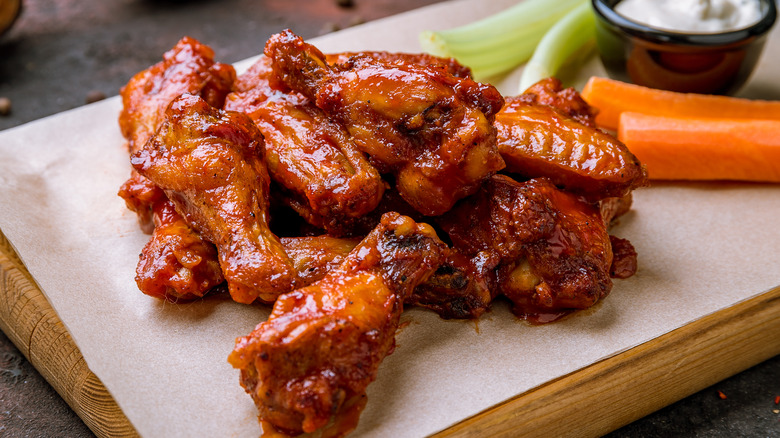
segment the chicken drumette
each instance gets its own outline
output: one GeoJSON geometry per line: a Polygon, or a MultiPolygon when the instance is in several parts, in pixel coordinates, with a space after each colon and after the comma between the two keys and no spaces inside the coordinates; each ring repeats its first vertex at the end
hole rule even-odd
{"type": "Polygon", "coordinates": [[[170,104],[165,120],[155,136],[140,150],[132,156],[131,161],[136,170],[162,188],[188,223],[205,238],[217,245],[220,264],[233,300],[244,303],[252,303],[256,298],[272,303],[278,295],[293,288],[297,275],[279,240],[268,228],[268,194],[270,181],[262,159],[263,138],[253,123],[244,113],[226,112],[214,108],[197,96],[183,95],[170,104]]]}
{"type": "Polygon", "coordinates": [[[340,124],[349,132],[358,148],[369,155],[373,164],[383,173],[392,173],[401,196],[418,211],[427,215],[443,214],[459,199],[475,192],[484,178],[503,168],[504,164],[495,146],[495,129],[492,125],[494,116],[503,104],[503,99],[494,87],[454,76],[442,68],[368,56],[352,56],[345,63],[329,66],[321,52],[288,30],[271,37],[266,45],[265,54],[271,59],[274,71],[285,85],[309,98],[331,118],[340,124]]]}
{"type": "MultiPolygon", "coordinates": [[[[191,228],[177,212],[161,189],[133,169],[131,176],[123,185],[119,192],[129,209],[137,213],[141,227],[153,235],[142,251],[136,271],[136,281],[139,288],[144,293],[171,301],[187,300],[200,297],[224,280],[217,261],[216,249],[191,228]]],[[[233,66],[214,62],[212,49],[186,36],[171,50],[165,54],[162,61],[135,75],[121,90],[123,106],[119,119],[121,131],[128,141],[130,155],[140,150],[162,123],[166,109],[171,101],[183,93],[199,94],[212,105],[221,108],[235,78],[233,66]]]]}
{"type": "Polygon", "coordinates": [[[251,117],[265,137],[265,160],[271,177],[284,191],[282,196],[286,203],[311,224],[324,229],[334,235],[351,234],[353,222],[374,209],[381,199],[385,186],[378,172],[355,146],[346,130],[331,120],[307,98],[297,92],[285,92],[273,89],[270,84],[273,74],[269,58],[262,58],[237,80],[235,92],[231,93],[226,100],[225,109],[245,112],[251,117]]]}
{"type": "Polygon", "coordinates": [[[379,364],[394,348],[394,339],[404,301],[416,286],[432,274],[440,262],[446,248],[431,227],[395,213],[388,213],[382,217],[380,224],[348,254],[340,266],[312,285],[283,295],[279,297],[268,320],[260,324],[250,335],[237,339],[236,347],[229,357],[230,364],[241,370],[241,382],[258,407],[261,421],[285,433],[295,434],[314,431],[324,427],[335,415],[334,427],[338,434],[328,436],[341,436],[355,427],[359,413],[365,405],[365,389],[375,378],[379,364]]]}

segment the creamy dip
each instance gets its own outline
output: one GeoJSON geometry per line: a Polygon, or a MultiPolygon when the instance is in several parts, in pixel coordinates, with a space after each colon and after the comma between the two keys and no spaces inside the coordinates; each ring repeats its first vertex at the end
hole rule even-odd
{"type": "Polygon", "coordinates": [[[759,0],[621,0],[615,8],[616,12],[633,21],[650,27],[681,32],[702,33],[716,33],[744,28],[758,22],[762,16],[761,6],[759,0]]]}

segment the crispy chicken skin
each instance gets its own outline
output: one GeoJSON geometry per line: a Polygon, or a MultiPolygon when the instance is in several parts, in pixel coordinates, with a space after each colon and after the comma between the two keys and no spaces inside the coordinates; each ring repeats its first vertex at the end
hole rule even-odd
{"type": "Polygon", "coordinates": [[[346,64],[328,65],[322,53],[288,30],[270,37],[264,52],[271,59],[274,71],[285,85],[309,98],[330,117],[345,127],[361,150],[369,155],[374,165],[383,173],[392,173],[401,196],[418,211],[426,215],[439,215],[450,209],[457,200],[475,192],[483,179],[505,166],[495,146],[495,129],[492,124],[495,113],[502,107],[503,99],[494,87],[451,75],[445,69],[408,63],[383,61],[369,57],[352,57],[346,64]]]}
{"type": "Polygon", "coordinates": [[[268,228],[268,194],[270,181],[262,159],[263,138],[253,123],[244,113],[226,112],[214,108],[198,96],[184,95],[173,101],[166,113],[166,118],[156,135],[140,150],[131,157],[131,164],[143,175],[165,190],[166,195],[174,202],[176,209],[196,231],[217,246],[220,264],[232,298],[237,302],[250,303],[257,299],[271,303],[280,293],[292,290],[297,278],[295,271],[279,240],[268,228]]]}
{"type": "Polygon", "coordinates": [[[633,189],[647,184],[647,176],[644,167],[624,145],[612,136],[594,128],[586,126],[567,116],[551,106],[530,102],[522,97],[506,98],[506,103],[496,117],[498,148],[506,163],[506,172],[517,174],[527,178],[547,177],[555,184],[573,193],[583,196],[590,201],[596,201],[608,197],[623,197],[633,189]]]}
{"type": "Polygon", "coordinates": [[[381,199],[385,186],[378,172],[355,146],[346,130],[331,120],[307,98],[298,93],[275,90],[270,85],[270,80],[273,75],[269,59],[263,57],[236,80],[236,90],[227,97],[224,109],[245,112],[252,118],[265,138],[265,158],[271,178],[284,189],[287,196],[293,198],[287,203],[312,224],[336,235],[348,234],[350,221],[372,211],[381,199]]]}
{"type": "Polygon", "coordinates": [[[249,335],[237,339],[236,346],[229,358],[230,363],[241,371],[241,383],[257,404],[261,421],[289,434],[315,431],[324,427],[334,415],[339,437],[354,428],[365,401],[366,387],[375,379],[378,365],[394,348],[394,339],[404,301],[416,286],[430,276],[440,263],[446,248],[431,227],[395,213],[388,213],[382,217],[381,223],[350,253],[339,267],[314,284],[279,296],[268,320],[262,323],[249,335]]]}
{"type": "Polygon", "coordinates": [[[484,265],[484,260],[492,260],[493,271],[487,271],[486,281],[496,293],[505,294],[514,304],[514,312],[521,316],[552,313],[589,307],[609,292],[612,284],[609,275],[612,259],[610,240],[599,209],[576,196],[559,190],[546,179],[536,179],[521,183],[502,175],[495,175],[487,182],[479,193],[462,201],[452,210],[437,220],[452,240],[454,248],[484,265]]]}

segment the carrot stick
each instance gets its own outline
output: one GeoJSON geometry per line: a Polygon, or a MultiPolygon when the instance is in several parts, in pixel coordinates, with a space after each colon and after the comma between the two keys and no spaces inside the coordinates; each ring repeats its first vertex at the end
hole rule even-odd
{"type": "Polygon", "coordinates": [[[617,130],[620,113],[628,111],[660,116],[705,118],[742,119],[765,119],[780,120],[780,101],[752,100],[732,97],[674,92],[655,89],[599,77],[591,77],[582,92],[583,98],[592,106],[599,110],[596,121],[599,126],[613,130],[617,130]]]}
{"type": "Polygon", "coordinates": [[[780,120],[739,119],[713,119],[665,117],[626,112],[620,114],[618,137],[641,162],[647,166],[650,179],[679,180],[732,180],[780,182],[780,120]]]}

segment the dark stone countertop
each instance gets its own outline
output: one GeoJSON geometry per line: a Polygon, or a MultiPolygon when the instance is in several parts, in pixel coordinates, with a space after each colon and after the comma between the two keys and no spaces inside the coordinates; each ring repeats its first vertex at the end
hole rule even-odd
{"type": "MultiPolygon", "coordinates": [[[[308,38],[336,29],[433,3],[439,0],[353,0],[353,7],[341,7],[338,0],[224,0],[220,1],[150,0],[24,0],[24,13],[9,32],[0,38],[0,96],[12,100],[12,113],[0,118],[0,130],[5,129],[85,104],[88,98],[115,95],[130,76],[152,64],[183,35],[190,35],[213,47],[222,62],[234,62],[261,52],[263,43],[269,35],[287,27],[308,38]]],[[[691,437],[780,437],[780,416],[774,400],[780,393],[780,355],[693,395],[610,434],[609,438],[664,436],[691,437]]],[[[89,430],[0,331],[0,437],[48,437],[77,438],[94,436],[89,430]]]]}

